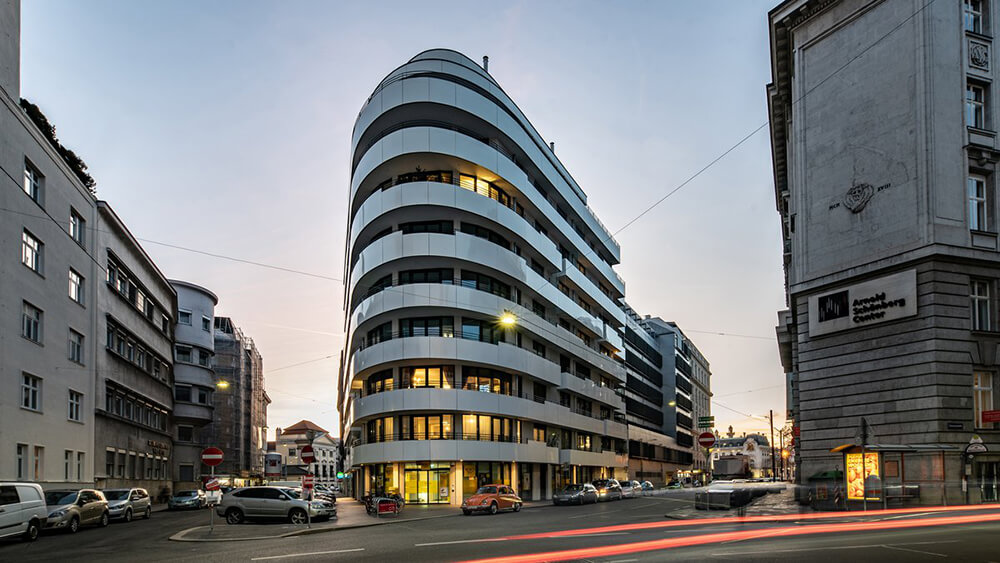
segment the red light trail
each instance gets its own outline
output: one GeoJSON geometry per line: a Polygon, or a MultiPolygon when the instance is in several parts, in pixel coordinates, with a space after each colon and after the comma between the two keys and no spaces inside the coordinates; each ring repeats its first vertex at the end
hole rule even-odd
{"type": "MultiPolygon", "coordinates": [[[[726,532],[612,545],[489,558],[470,561],[465,563],[537,563],[612,556],[731,541],[750,540],[762,537],[773,538],[805,535],[925,527],[1000,521],[1000,513],[994,514],[975,514],[960,516],[948,516],[911,520],[875,521],[813,524],[804,526],[760,529],[731,532],[726,532]]],[[[717,518],[706,519],[717,524],[719,520],[730,521],[747,521],[751,519],[717,518]]],[[[632,529],[654,528],[646,525],[625,525],[632,529]]],[[[554,534],[533,534],[529,537],[552,537],[554,534]]],[[[941,512],[959,509],[956,507],[948,507],[941,512]]],[[[961,507],[967,509],[980,509],[976,507],[961,507]]],[[[604,528],[593,528],[595,532],[604,528]]],[[[881,511],[877,514],[882,514],[890,511],[881,511]]],[[[690,519],[688,523],[699,522],[690,519]]],[[[516,538],[527,539],[525,535],[516,538]]],[[[915,512],[908,509],[901,509],[910,512],[915,512]]],[[[623,528],[616,526],[607,528],[623,528]]]]}

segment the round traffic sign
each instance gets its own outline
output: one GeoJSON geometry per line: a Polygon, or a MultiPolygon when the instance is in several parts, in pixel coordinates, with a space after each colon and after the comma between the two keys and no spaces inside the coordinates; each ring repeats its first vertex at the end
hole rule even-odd
{"type": "Polygon", "coordinates": [[[699,445],[705,448],[709,448],[713,446],[716,440],[714,435],[710,432],[702,432],[698,437],[698,441],[699,445]]]}
{"type": "Polygon", "coordinates": [[[302,447],[300,453],[300,457],[301,461],[307,464],[312,464],[315,460],[315,456],[311,445],[307,445],[302,447]]]}
{"type": "Polygon", "coordinates": [[[223,459],[223,452],[221,449],[214,447],[208,447],[201,452],[201,459],[204,464],[210,466],[216,466],[222,463],[223,459]]]}

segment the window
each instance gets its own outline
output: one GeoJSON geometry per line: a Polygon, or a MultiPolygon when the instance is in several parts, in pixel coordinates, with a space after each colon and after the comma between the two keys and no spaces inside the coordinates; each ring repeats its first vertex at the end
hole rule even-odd
{"type": "Polygon", "coordinates": [[[368,331],[365,343],[366,346],[370,346],[392,339],[392,331],[391,322],[386,322],[368,331]]]}
{"type": "Polygon", "coordinates": [[[399,285],[418,283],[437,283],[450,284],[453,282],[454,270],[446,268],[441,268],[437,269],[430,269],[402,271],[399,274],[399,285]]]}
{"type": "Polygon", "coordinates": [[[68,278],[69,285],[68,288],[68,296],[74,301],[82,305],[84,302],[84,278],[79,273],[72,269],[69,269],[68,278]]]}
{"type": "Polygon", "coordinates": [[[189,363],[192,362],[192,349],[188,347],[184,347],[178,346],[176,349],[176,361],[187,362],[189,363]]]}
{"type": "Polygon", "coordinates": [[[72,239],[82,246],[85,245],[85,227],[86,221],[75,210],[71,209],[70,215],[69,232],[72,239]]]}
{"type": "Polygon", "coordinates": [[[22,234],[22,263],[38,274],[42,274],[43,262],[43,254],[44,244],[25,229],[22,234]]]}
{"type": "Polygon", "coordinates": [[[493,344],[497,344],[501,339],[502,329],[492,323],[482,321],[474,319],[462,318],[462,331],[461,335],[463,339],[476,340],[493,344]]]}
{"type": "Polygon", "coordinates": [[[175,400],[180,401],[191,402],[192,399],[191,388],[190,386],[175,386],[175,400]]]}
{"type": "Polygon", "coordinates": [[[117,452],[117,462],[115,476],[119,478],[125,478],[125,466],[126,454],[123,452],[117,452]]]}
{"type": "Polygon", "coordinates": [[[392,286],[392,275],[390,274],[377,280],[369,287],[365,293],[366,298],[376,294],[392,286]]]}
{"type": "Polygon", "coordinates": [[[70,389],[68,399],[68,419],[73,421],[82,422],[81,414],[83,399],[83,394],[70,389]]]}
{"type": "Polygon", "coordinates": [[[33,469],[33,479],[37,481],[42,479],[44,475],[44,447],[40,446],[34,446],[33,469]]]}
{"type": "Polygon", "coordinates": [[[454,322],[453,317],[425,317],[423,318],[400,319],[400,327],[401,337],[422,336],[431,336],[454,337],[454,322]]]}
{"type": "Polygon", "coordinates": [[[970,293],[972,316],[972,330],[986,331],[990,330],[991,324],[990,311],[991,313],[990,299],[989,282],[981,280],[972,280],[970,284],[970,293]]]}
{"type": "Polygon", "coordinates": [[[405,367],[401,369],[401,388],[405,389],[410,388],[422,388],[427,387],[449,389],[454,388],[454,371],[453,366],[436,366],[432,367],[405,367]]]}
{"type": "Polygon", "coordinates": [[[64,480],[69,481],[72,475],[72,463],[74,455],[74,452],[70,450],[64,450],[64,480]]]}
{"type": "Polygon", "coordinates": [[[202,319],[202,330],[208,332],[210,332],[212,323],[211,319],[207,317],[203,316],[202,319]]]}
{"type": "Polygon", "coordinates": [[[491,370],[472,367],[463,367],[463,373],[464,381],[463,388],[467,390],[500,394],[511,395],[512,391],[512,378],[509,374],[498,372],[491,370]]]}
{"type": "Polygon", "coordinates": [[[391,369],[371,375],[366,382],[366,390],[368,395],[393,390],[394,387],[393,374],[391,369]]]}
{"type": "Polygon", "coordinates": [[[69,332],[68,347],[69,345],[68,356],[69,360],[82,365],[84,360],[83,353],[83,341],[84,337],[79,333],[69,328],[69,332]]]}
{"type": "Polygon", "coordinates": [[[990,231],[992,227],[992,213],[990,213],[991,201],[986,177],[978,175],[970,175],[967,180],[967,184],[969,208],[969,226],[970,230],[979,231],[990,231]]]}
{"type": "Polygon", "coordinates": [[[198,364],[202,366],[210,366],[211,362],[211,354],[204,350],[198,350],[198,364]]]}
{"type": "Polygon", "coordinates": [[[985,88],[981,85],[969,82],[966,88],[966,126],[974,128],[985,129],[985,88]]]}
{"type": "Polygon", "coordinates": [[[112,477],[114,473],[115,452],[112,450],[108,450],[106,453],[106,466],[105,471],[107,477],[112,477]]]}
{"type": "Polygon", "coordinates": [[[541,425],[535,424],[533,428],[533,432],[532,439],[536,441],[545,442],[547,441],[547,430],[545,426],[541,425]]]}
{"type": "Polygon", "coordinates": [[[493,184],[483,179],[471,175],[459,174],[459,185],[463,188],[477,193],[495,200],[505,206],[512,207],[510,196],[493,184]]]}
{"type": "Polygon", "coordinates": [[[994,428],[995,424],[991,422],[985,422],[983,419],[983,412],[993,410],[993,374],[988,372],[973,372],[973,378],[974,412],[974,428],[989,429],[994,428]]]}
{"type": "Polygon", "coordinates": [[[82,452],[77,452],[76,457],[76,478],[79,482],[83,480],[83,473],[85,454],[82,452]]]}
{"type": "Polygon", "coordinates": [[[37,411],[41,411],[41,389],[42,381],[40,378],[27,374],[22,374],[21,393],[21,407],[27,409],[37,411]]]}
{"type": "Polygon", "coordinates": [[[23,182],[23,191],[37,203],[41,206],[43,201],[42,192],[44,177],[31,162],[25,159],[24,165],[23,182]]]}
{"type": "Polygon", "coordinates": [[[295,457],[297,452],[296,448],[289,448],[288,453],[289,451],[288,456],[291,457],[295,457]]]}
{"type": "Polygon", "coordinates": [[[461,275],[461,286],[473,288],[499,296],[506,299],[510,299],[510,286],[484,274],[462,270],[461,275]]]}
{"type": "Polygon", "coordinates": [[[460,226],[461,232],[485,239],[508,250],[511,250],[511,244],[506,238],[491,230],[471,223],[462,222],[460,226]]]}
{"type": "Polygon", "coordinates": [[[963,17],[963,26],[966,31],[983,34],[983,19],[984,11],[983,0],[963,0],[964,19],[963,17]]]}
{"type": "Polygon", "coordinates": [[[534,353],[544,358],[546,355],[546,350],[544,345],[540,342],[536,340],[532,340],[532,349],[534,353]]]}
{"type": "Polygon", "coordinates": [[[178,324],[191,325],[191,312],[188,311],[178,310],[178,324]]]}
{"type": "Polygon", "coordinates": [[[399,229],[403,234],[422,233],[432,233],[453,234],[454,228],[453,222],[449,220],[441,220],[437,221],[430,221],[403,223],[399,225],[399,229]]]}
{"type": "Polygon", "coordinates": [[[17,469],[16,471],[18,480],[23,480],[27,478],[28,445],[24,444],[16,444],[16,459],[17,469]]]}

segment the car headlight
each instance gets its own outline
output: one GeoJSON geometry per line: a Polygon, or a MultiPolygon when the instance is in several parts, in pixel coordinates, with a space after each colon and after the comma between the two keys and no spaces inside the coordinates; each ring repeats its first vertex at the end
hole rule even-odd
{"type": "Polygon", "coordinates": [[[322,509],[324,508],[324,504],[320,502],[316,502],[312,503],[312,508],[315,509],[322,509]]]}
{"type": "Polygon", "coordinates": [[[481,505],[487,505],[489,503],[489,499],[484,499],[481,503],[481,505]]]}
{"type": "Polygon", "coordinates": [[[66,514],[67,510],[56,510],[49,514],[48,518],[58,518],[62,517],[66,514]]]}

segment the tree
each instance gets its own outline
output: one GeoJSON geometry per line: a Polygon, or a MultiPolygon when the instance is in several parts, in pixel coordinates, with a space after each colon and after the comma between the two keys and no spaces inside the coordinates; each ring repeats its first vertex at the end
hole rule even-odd
{"type": "Polygon", "coordinates": [[[27,115],[66,163],[85,187],[94,195],[96,195],[96,181],[88,172],[88,165],[73,151],[63,146],[57,138],[55,126],[50,123],[38,106],[21,97],[20,105],[27,115]]]}

